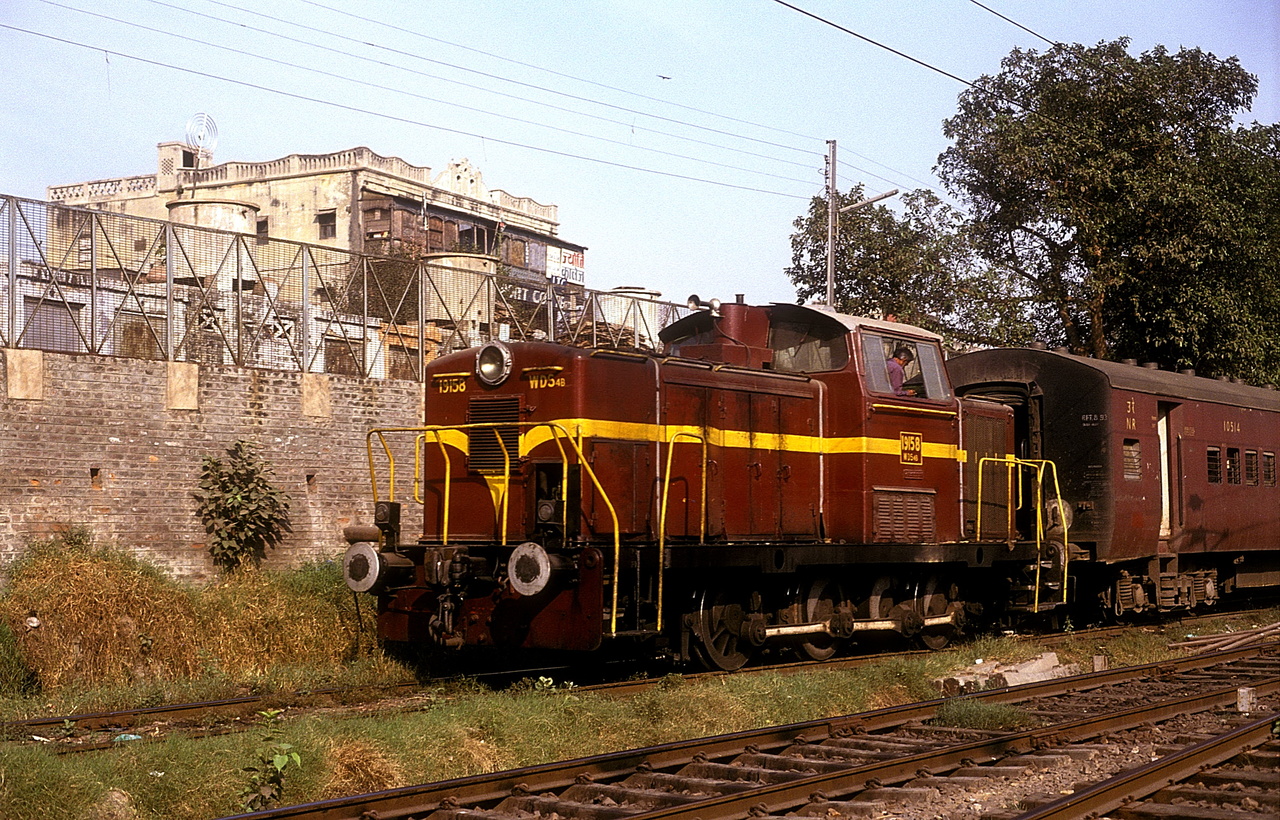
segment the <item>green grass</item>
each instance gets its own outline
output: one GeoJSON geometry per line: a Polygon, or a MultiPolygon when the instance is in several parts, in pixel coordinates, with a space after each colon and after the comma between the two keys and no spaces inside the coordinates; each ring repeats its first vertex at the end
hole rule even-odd
{"type": "MultiPolygon", "coordinates": [[[[493,692],[465,681],[439,686],[411,712],[365,712],[334,717],[319,713],[282,716],[280,738],[300,753],[302,767],[285,771],[284,800],[293,804],[322,798],[340,781],[347,792],[444,779],[715,734],[842,715],[938,697],[933,681],[972,666],[977,659],[1019,663],[1050,649],[1089,670],[1092,655],[1105,655],[1113,667],[1174,657],[1165,644],[1181,639],[1186,630],[1139,627],[1114,638],[1099,639],[1077,634],[1052,647],[1005,637],[985,637],[938,653],[894,657],[850,670],[826,669],[792,675],[753,673],[691,683],[672,675],[655,688],[625,699],[596,694],[546,680],[532,680],[504,692],[493,692]]],[[[230,645],[263,652],[261,661],[236,667],[211,647],[198,656],[197,675],[38,691],[9,619],[0,629],[0,719],[97,711],[253,694],[284,695],[300,689],[359,685],[408,679],[408,671],[371,650],[355,621],[354,605],[333,564],[319,564],[296,571],[230,579],[209,593],[218,596],[206,609],[197,601],[194,610],[236,614],[241,608],[274,606],[230,645]],[[321,657],[302,645],[281,660],[278,648],[296,626],[285,613],[295,611],[320,634],[332,634],[332,654],[321,657]],[[338,632],[319,630],[331,623],[346,624],[338,632]]],[[[113,816],[103,806],[111,793],[123,794],[138,818],[208,818],[243,811],[239,793],[248,780],[242,768],[255,762],[263,741],[259,731],[201,739],[170,738],[154,743],[132,742],[106,752],[58,756],[53,743],[0,744],[0,818],[74,820],[113,816]]],[[[1014,707],[995,707],[959,697],[943,704],[938,723],[977,728],[1023,728],[1029,719],[1014,707]]],[[[143,568],[123,567],[130,579],[138,575],[150,585],[168,583],[143,568]]],[[[1257,625],[1225,618],[1221,625],[1199,629],[1200,633],[1257,625]]],[[[1280,620],[1279,611],[1253,620],[1263,624],[1280,620]]]]}

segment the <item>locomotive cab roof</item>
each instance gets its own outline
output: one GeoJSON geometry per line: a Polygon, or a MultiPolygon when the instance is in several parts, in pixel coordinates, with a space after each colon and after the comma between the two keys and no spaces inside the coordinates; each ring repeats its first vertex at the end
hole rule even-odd
{"type": "Polygon", "coordinates": [[[850,347],[844,340],[859,329],[870,329],[893,335],[938,342],[942,338],[937,334],[911,325],[843,314],[823,305],[802,305],[783,303],[760,306],[733,303],[720,305],[719,310],[705,310],[694,312],[663,329],[659,335],[668,355],[707,360],[758,368],[809,371],[840,369],[848,360],[850,347]],[[784,361],[798,353],[804,361],[784,361]]]}

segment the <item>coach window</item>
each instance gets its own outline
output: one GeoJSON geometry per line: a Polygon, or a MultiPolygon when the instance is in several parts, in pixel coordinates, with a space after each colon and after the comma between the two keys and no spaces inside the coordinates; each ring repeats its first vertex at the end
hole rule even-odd
{"type": "Polygon", "coordinates": [[[1124,475],[1125,480],[1138,480],[1142,479],[1140,442],[1135,439],[1125,439],[1123,443],[1124,475]]]}
{"type": "Polygon", "coordinates": [[[1258,453],[1253,450],[1245,450],[1245,483],[1250,486],[1257,486],[1259,483],[1259,470],[1258,453]]]}
{"type": "Polygon", "coordinates": [[[1239,448],[1227,448],[1226,464],[1227,480],[1229,484],[1241,484],[1241,461],[1239,448]]]}
{"type": "Polygon", "coordinates": [[[1265,451],[1262,455],[1262,478],[1264,486],[1272,487],[1276,486],[1277,481],[1276,474],[1276,458],[1275,453],[1265,451]]]}
{"type": "Polygon", "coordinates": [[[945,375],[941,350],[936,343],[872,333],[863,333],[862,349],[870,389],[875,392],[893,395],[894,391],[890,383],[887,365],[897,352],[904,349],[910,354],[911,360],[903,367],[904,377],[903,387],[907,394],[904,398],[921,398],[933,400],[948,400],[951,396],[949,383],[945,375]]]}
{"type": "Polygon", "coordinates": [[[1207,472],[1208,482],[1214,484],[1218,484],[1222,483],[1222,475],[1221,452],[1220,447],[1207,447],[1207,472]]]}

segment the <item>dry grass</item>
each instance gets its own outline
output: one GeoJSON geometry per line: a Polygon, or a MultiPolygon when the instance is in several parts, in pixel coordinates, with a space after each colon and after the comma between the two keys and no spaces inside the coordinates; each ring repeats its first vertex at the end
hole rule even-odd
{"type": "MultiPolygon", "coordinates": [[[[397,672],[369,662],[370,641],[361,642],[354,607],[336,568],[316,566],[288,572],[238,571],[200,590],[177,583],[155,568],[109,546],[97,546],[85,532],[73,531],[58,539],[32,544],[24,558],[6,567],[6,594],[0,601],[0,694],[16,695],[33,684],[47,697],[62,691],[87,691],[126,686],[152,690],[172,688],[171,684],[198,679],[260,691],[273,687],[263,678],[274,677],[275,687],[310,686],[350,676],[351,662],[364,656],[363,669],[378,678],[395,677],[397,672]]],[[[371,634],[372,626],[366,622],[363,634],[371,634]]]]}
{"type": "Polygon", "coordinates": [[[0,612],[26,662],[45,691],[71,686],[117,685],[193,675],[198,666],[193,648],[201,632],[192,595],[163,577],[159,572],[117,552],[93,546],[85,536],[74,536],[33,545],[25,558],[9,570],[8,594],[0,604],[0,612]]]}
{"type": "Polygon", "coordinates": [[[319,794],[321,799],[386,790],[404,785],[405,780],[402,768],[380,745],[368,740],[352,740],[334,741],[326,751],[324,763],[325,771],[319,794]]]}

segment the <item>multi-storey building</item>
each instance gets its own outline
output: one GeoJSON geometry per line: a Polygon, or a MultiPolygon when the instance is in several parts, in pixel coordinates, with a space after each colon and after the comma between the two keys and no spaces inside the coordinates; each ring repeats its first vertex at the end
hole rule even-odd
{"type": "Polygon", "coordinates": [[[210,153],[176,141],[159,144],[157,173],[49,187],[49,202],[255,234],[263,242],[275,237],[363,253],[412,256],[468,251],[500,257],[506,275],[538,284],[585,285],[584,247],[559,238],[558,207],[486,187],[480,172],[465,159],[453,161],[439,174],[394,157],[383,157],[364,147],[322,155],[293,155],[266,162],[230,162],[214,165],[210,153]]]}

